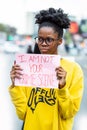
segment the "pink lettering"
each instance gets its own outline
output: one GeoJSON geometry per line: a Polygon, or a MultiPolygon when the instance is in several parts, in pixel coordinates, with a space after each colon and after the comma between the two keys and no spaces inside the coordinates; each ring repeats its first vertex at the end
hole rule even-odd
{"type": "Polygon", "coordinates": [[[21,80],[20,78],[19,83],[24,84],[28,84],[28,82],[29,76],[27,74],[23,74],[21,80]]]}
{"type": "Polygon", "coordinates": [[[44,65],[40,64],[29,64],[30,72],[33,73],[41,72],[42,70],[42,66],[44,65]]]}
{"type": "Polygon", "coordinates": [[[26,62],[26,58],[25,55],[19,55],[18,57],[20,62],[26,62]]]}
{"type": "Polygon", "coordinates": [[[55,79],[55,75],[43,74],[39,74],[38,77],[40,81],[39,84],[41,86],[53,86],[55,79]]]}

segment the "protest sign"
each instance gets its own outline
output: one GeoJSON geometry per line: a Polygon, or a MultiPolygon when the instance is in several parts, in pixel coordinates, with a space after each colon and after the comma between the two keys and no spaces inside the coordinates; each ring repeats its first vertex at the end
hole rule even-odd
{"type": "Polygon", "coordinates": [[[16,64],[20,65],[20,66],[23,70],[23,74],[21,79],[15,79],[15,85],[20,86],[24,86],[28,87],[30,86],[34,87],[35,85],[35,87],[48,88],[58,88],[58,81],[56,75],[55,68],[59,66],[60,64],[60,56],[58,55],[49,55],[43,54],[45,55],[39,54],[16,54],[16,64]]]}

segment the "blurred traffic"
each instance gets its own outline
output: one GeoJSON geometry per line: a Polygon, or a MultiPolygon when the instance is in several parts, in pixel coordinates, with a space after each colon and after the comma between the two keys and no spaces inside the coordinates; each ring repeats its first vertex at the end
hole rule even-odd
{"type": "MultiPolygon", "coordinates": [[[[15,112],[14,107],[11,102],[10,99],[8,92],[8,88],[10,84],[10,80],[9,73],[15,58],[15,53],[40,53],[37,45],[34,40],[34,39],[37,35],[37,26],[33,24],[32,25],[32,29],[30,22],[34,23],[34,15],[33,11],[31,15],[31,12],[28,16],[28,23],[27,27],[29,31],[29,33],[23,34],[19,34],[16,29],[15,27],[7,26],[4,24],[0,24],[0,62],[1,62],[0,66],[1,82],[0,80],[1,92],[0,96],[1,104],[3,101],[3,104],[0,109],[0,122],[2,122],[0,126],[0,130],[2,129],[5,130],[21,130],[23,122],[18,119],[15,112]],[[5,119],[3,118],[3,114],[5,114],[5,119]],[[30,17],[32,16],[33,18],[30,17]]],[[[80,19],[79,22],[76,18],[76,17],[71,16],[71,22],[70,29],[65,32],[64,33],[64,38],[63,43],[60,47],[59,52],[59,54],[64,56],[65,57],[71,59],[69,60],[74,60],[80,64],[83,70],[85,79],[84,85],[85,83],[85,90],[87,89],[86,80],[87,82],[87,19],[80,19]]],[[[86,126],[87,126],[85,122],[86,122],[87,118],[87,102],[86,104],[87,98],[87,94],[84,90],[83,98],[81,106],[81,108],[75,119],[73,130],[85,130],[86,126]],[[81,124],[81,123],[83,119],[84,123],[81,124]]]]}
{"type": "MultiPolygon", "coordinates": [[[[29,35],[25,34],[24,35],[18,34],[16,28],[8,26],[3,25],[5,24],[0,24],[0,51],[6,53],[13,53],[22,52],[27,53],[31,52],[30,53],[34,51],[35,41],[34,43],[34,38],[37,34],[36,35],[37,30],[37,26],[36,25],[31,29],[35,30],[35,32],[29,35]],[[8,30],[10,31],[7,31],[8,30]]],[[[87,55],[87,19],[82,19],[79,21],[77,21],[75,17],[71,16],[73,17],[69,17],[71,18],[71,24],[69,29],[65,32],[64,33],[64,38],[63,45],[66,52],[67,53],[72,55],[76,55],[81,54],[87,55]]]]}

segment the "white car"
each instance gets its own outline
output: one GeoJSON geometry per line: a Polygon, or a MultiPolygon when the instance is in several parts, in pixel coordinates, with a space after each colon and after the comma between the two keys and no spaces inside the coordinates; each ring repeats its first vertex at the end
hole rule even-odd
{"type": "Polygon", "coordinates": [[[20,47],[14,43],[12,42],[5,42],[4,46],[4,50],[3,51],[7,53],[13,53],[20,52],[20,47]]]}

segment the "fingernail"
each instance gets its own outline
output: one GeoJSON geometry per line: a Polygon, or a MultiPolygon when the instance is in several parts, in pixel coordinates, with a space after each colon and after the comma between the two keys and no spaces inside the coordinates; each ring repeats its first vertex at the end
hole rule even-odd
{"type": "Polygon", "coordinates": [[[16,59],[14,62],[14,66],[16,63],[16,59]]]}

